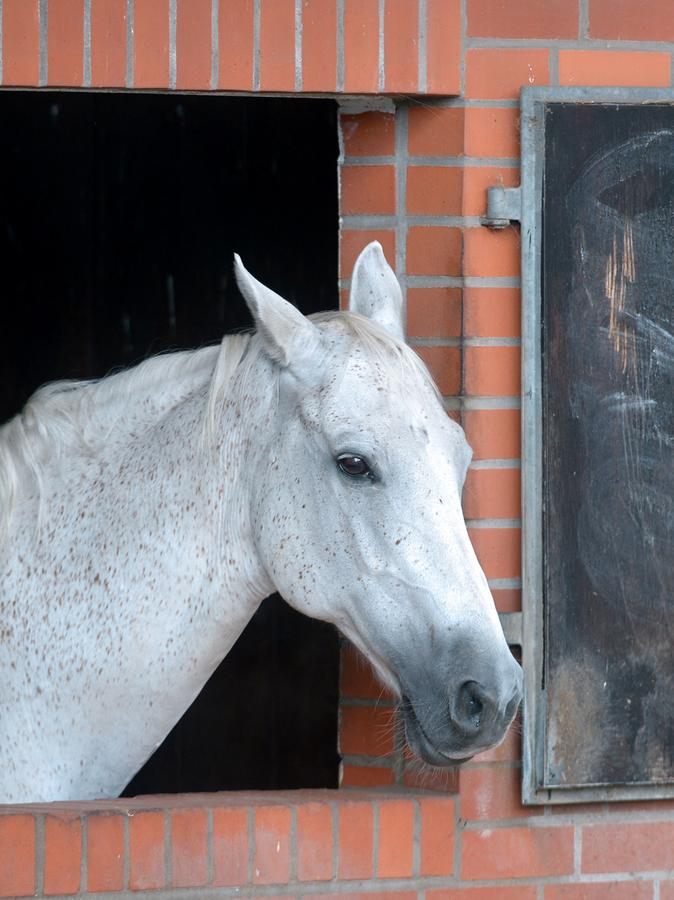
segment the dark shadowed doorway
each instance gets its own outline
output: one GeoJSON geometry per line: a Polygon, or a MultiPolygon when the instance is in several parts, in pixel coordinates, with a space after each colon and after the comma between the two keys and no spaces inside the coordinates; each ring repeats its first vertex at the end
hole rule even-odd
{"type": "MultiPolygon", "coordinates": [[[[233,281],[231,260],[236,249],[251,272],[308,313],[336,307],[338,238],[337,107],[332,101],[79,93],[5,92],[0,99],[3,140],[0,149],[0,246],[3,262],[0,422],[15,414],[36,387],[52,379],[97,377],[161,351],[202,346],[252,323],[233,281]]],[[[128,787],[126,794],[254,788],[336,787],[337,783],[338,638],[332,627],[304,618],[275,597],[266,600],[242,637],[173,732],[128,787]]]]}

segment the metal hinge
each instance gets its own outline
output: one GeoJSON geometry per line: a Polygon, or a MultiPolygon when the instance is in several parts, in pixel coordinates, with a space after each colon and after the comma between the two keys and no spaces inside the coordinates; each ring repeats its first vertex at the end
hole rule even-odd
{"type": "Polygon", "coordinates": [[[482,224],[493,229],[504,229],[513,221],[521,221],[521,186],[509,188],[501,186],[494,186],[487,189],[487,214],[482,220],[482,224]]]}

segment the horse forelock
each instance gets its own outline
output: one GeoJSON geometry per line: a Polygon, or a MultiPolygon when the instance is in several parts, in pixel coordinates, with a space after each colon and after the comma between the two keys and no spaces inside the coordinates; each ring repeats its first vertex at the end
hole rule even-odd
{"type": "Polygon", "coordinates": [[[366,359],[384,373],[388,373],[396,379],[396,390],[401,391],[406,395],[416,396],[419,381],[426,385],[436,398],[440,399],[441,395],[425,364],[412,348],[375,322],[358,313],[346,311],[334,312],[317,313],[309,318],[318,325],[325,324],[329,327],[333,324],[347,335],[353,338],[356,343],[363,351],[366,359]]]}

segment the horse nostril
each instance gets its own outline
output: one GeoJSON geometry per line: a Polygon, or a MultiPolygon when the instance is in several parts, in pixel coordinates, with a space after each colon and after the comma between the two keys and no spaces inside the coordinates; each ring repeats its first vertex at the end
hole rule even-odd
{"type": "Polygon", "coordinates": [[[463,683],[459,689],[458,696],[458,702],[456,710],[456,716],[457,724],[462,727],[476,730],[481,727],[484,709],[484,694],[476,681],[468,681],[463,683]]]}

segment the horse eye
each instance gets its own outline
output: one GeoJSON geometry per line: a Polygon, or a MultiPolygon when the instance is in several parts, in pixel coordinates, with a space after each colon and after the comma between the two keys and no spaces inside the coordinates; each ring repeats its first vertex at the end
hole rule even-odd
{"type": "Polygon", "coordinates": [[[364,458],[350,454],[342,454],[337,457],[337,464],[339,468],[345,475],[356,478],[369,476],[371,472],[370,466],[364,458]]]}

